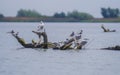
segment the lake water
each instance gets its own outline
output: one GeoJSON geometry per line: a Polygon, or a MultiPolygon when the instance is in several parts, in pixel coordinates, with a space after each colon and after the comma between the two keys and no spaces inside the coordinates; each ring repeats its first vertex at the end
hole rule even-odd
{"type": "Polygon", "coordinates": [[[84,39],[85,38],[89,39],[87,45],[81,50],[66,50],[66,51],[47,49],[48,50],[40,49],[35,49],[23,48],[12,35],[6,33],[12,30],[14,30],[17,32],[19,32],[19,36],[24,38],[26,42],[31,42],[32,38],[33,39],[37,41],[38,40],[38,36],[31,32],[32,30],[36,30],[39,23],[37,22],[26,23],[8,22],[1,22],[0,25],[0,75],[120,75],[120,51],[116,51],[102,50],[99,48],[104,48],[110,46],[120,45],[120,23],[74,23],[70,22],[66,23],[45,23],[45,28],[50,42],[56,42],[63,41],[67,38],[68,38],[70,34],[72,31],[77,32],[79,32],[82,28],[83,32],[82,38],[84,39]],[[112,29],[116,29],[118,31],[116,32],[106,33],[105,34],[101,28],[101,24],[104,24],[105,27],[112,29]]]}

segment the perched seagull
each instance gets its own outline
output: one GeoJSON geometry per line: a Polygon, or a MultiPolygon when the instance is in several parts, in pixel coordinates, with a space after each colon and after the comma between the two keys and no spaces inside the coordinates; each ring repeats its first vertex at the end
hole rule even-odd
{"type": "Polygon", "coordinates": [[[18,31],[16,34],[16,37],[19,33],[18,31]]]}
{"type": "Polygon", "coordinates": [[[82,34],[83,32],[83,30],[81,30],[79,34],[82,34]]]}
{"type": "Polygon", "coordinates": [[[73,32],[69,35],[72,37],[76,34],[73,32]]]}
{"type": "Polygon", "coordinates": [[[44,23],[41,21],[38,27],[37,31],[43,30],[44,26],[44,23]]]}
{"type": "Polygon", "coordinates": [[[77,41],[78,40],[81,39],[81,35],[75,37],[77,41]]]}

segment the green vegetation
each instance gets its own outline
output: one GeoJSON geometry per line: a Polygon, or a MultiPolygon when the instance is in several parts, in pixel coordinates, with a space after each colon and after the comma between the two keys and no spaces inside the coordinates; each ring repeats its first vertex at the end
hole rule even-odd
{"type": "Polygon", "coordinates": [[[33,10],[30,10],[20,9],[18,12],[16,17],[41,17],[41,13],[40,15],[37,11],[33,10]]]}
{"type": "Polygon", "coordinates": [[[2,14],[0,14],[0,18],[4,18],[4,15],[2,14]]]}
{"type": "Polygon", "coordinates": [[[42,21],[49,22],[120,22],[120,13],[118,8],[115,9],[111,8],[101,8],[101,15],[105,18],[94,18],[91,14],[83,12],[78,12],[80,11],[75,10],[71,12],[68,12],[67,14],[63,12],[58,13],[58,12],[55,13],[51,16],[42,15],[36,11],[34,10],[32,10],[20,9],[17,13],[16,17],[4,17],[4,15],[2,14],[0,14],[0,22],[38,22],[42,20],[42,21]]]}
{"type": "Polygon", "coordinates": [[[86,20],[95,18],[91,15],[87,13],[79,12],[75,10],[72,12],[68,12],[68,13],[67,17],[70,18],[72,18],[80,20],[86,20]]]}
{"type": "Polygon", "coordinates": [[[72,18],[78,20],[86,20],[95,18],[91,15],[87,13],[81,12],[77,12],[79,11],[75,10],[71,12],[66,13],[68,14],[67,15],[63,12],[60,13],[56,13],[52,16],[55,18],[72,18]]]}
{"type": "MultiPolygon", "coordinates": [[[[79,12],[75,10],[76,11],[70,12],[68,12],[67,16],[64,12],[58,13],[57,12],[52,16],[50,17],[55,18],[73,18],[77,20],[82,20],[93,19],[93,16],[87,13],[79,12]]],[[[34,10],[28,10],[23,9],[19,10],[16,17],[44,17],[36,11],[34,10]]],[[[50,16],[45,16],[48,17],[50,16]]]]}
{"type": "Polygon", "coordinates": [[[65,18],[66,16],[67,15],[63,12],[59,13],[56,13],[52,16],[55,18],[65,18]]]}
{"type": "Polygon", "coordinates": [[[111,9],[113,8],[101,8],[101,13],[104,18],[118,18],[120,14],[120,12],[118,8],[114,9],[115,8],[111,9]]]}

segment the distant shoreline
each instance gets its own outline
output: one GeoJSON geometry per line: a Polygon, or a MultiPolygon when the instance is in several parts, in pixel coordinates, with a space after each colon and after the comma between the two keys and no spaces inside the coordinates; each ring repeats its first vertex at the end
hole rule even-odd
{"type": "Polygon", "coordinates": [[[93,22],[91,23],[98,22],[120,22],[120,18],[97,18],[86,20],[80,20],[72,18],[55,18],[49,17],[45,18],[41,18],[27,17],[3,17],[5,18],[0,18],[0,22],[40,22],[41,20],[45,22],[93,22]]]}

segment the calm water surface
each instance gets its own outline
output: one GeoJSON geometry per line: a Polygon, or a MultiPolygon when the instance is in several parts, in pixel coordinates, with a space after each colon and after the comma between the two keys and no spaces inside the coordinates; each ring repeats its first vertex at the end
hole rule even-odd
{"type": "Polygon", "coordinates": [[[36,30],[39,23],[15,23],[13,22],[9,23],[5,22],[7,23],[1,22],[3,23],[0,23],[0,69],[0,75],[36,75],[34,74],[41,75],[120,75],[119,67],[120,63],[120,52],[118,51],[100,50],[100,48],[108,47],[109,46],[120,45],[120,23],[45,23],[45,28],[48,35],[48,38],[50,42],[56,42],[63,41],[67,38],[68,38],[72,31],[79,32],[82,28],[83,32],[83,38],[85,38],[89,39],[87,44],[83,50],[76,51],[74,50],[64,51],[48,49],[49,50],[39,49],[31,49],[23,48],[17,41],[14,37],[9,34],[5,33],[12,30],[14,30],[20,34],[18,35],[24,38],[26,42],[31,42],[32,38],[33,39],[37,41],[38,39],[37,35],[36,35],[31,32],[32,30],[36,30]],[[104,24],[105,27],[112,29],[116,29],[117,31],[118,32],[104,33],[100,26],[102,25],[100,24],[104,24]]]}

